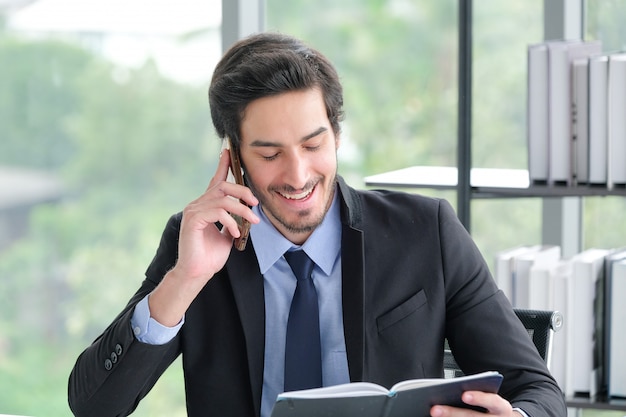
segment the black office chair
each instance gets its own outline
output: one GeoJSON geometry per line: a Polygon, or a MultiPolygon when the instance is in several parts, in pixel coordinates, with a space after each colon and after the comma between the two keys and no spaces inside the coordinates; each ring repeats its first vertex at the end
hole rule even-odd
{"type": "MultiPolygon", "coordinates": [[[[528,332],[539,354],[546,362],[550,367],[552,340],[554,332],[559,331],[563,325],[563,316],[560,312],[556,311],[521,309],[515,309],[514,311],[528,332]]],[[[452,377],[456,377],[464,375],[454,358],[446,340],[444,350],[444,373],[446,378],[452,377]]]]}

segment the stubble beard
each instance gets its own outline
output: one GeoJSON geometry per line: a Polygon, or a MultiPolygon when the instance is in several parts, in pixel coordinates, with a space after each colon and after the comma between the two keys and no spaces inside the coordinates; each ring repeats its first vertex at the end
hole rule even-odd
{"type": "MultiPolygon", "coordinates": [[[[269,218],[273,219],[282,226],[290,233],[295,234],[307,234],[311,232],[321,224],[332,203],[336,191],[337,185],[336,174],[329,185],[330,188],[325,206],[322,212],[317,216],[305,223],[305,219],[311,215],[312,209],[303,210],[297,213],[298,220],[290,222],[275,209],[265,194],[260,193],[254,183],[248,179],[248,186],[259,201],[263,211],[269,218]]],[[[313,184],[307,184],[307,188],[311,186],[314,187],[323,182],[323,177],[312,181],[313,184]]],[[[271,188],[267,191],[271,193],[281,190],[278,188],[271,188]]]]}

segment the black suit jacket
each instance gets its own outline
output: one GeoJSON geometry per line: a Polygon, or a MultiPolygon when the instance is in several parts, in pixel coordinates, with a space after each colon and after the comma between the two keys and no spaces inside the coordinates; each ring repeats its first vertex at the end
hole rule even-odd
{"type": "MultiPolygon", "coordinates": [[[[497,369],[505,376],[500,394],[532,416],[564,416],[566,412],[563,396],[504,295],[497,288],[480,253],[448,203],[443,200],[389,191],[358,191],[348,187],[339,177],[338,188],[341,195],[343,319],[350,377],[351,381],[371,381],[388,387],[404,379],[442,376],[443,341],[447,337],[458,362],[466,373],[497,369]]],[[[146,278],[127,306],[97,340],[80,355],[70,376],[69,385],[69,404],[76,416],[119,416],[131,413],[172,361],[182,352],[188,416],[259,416],[264,363],[264,306],[263,283],[252,243],[242,252],[233,250],[224,268],[209,281],[188,310],[185,323],[176,338],[161,347],[138,343],[131,330],[130,320],[135,304],[155,288],[165,274],[176,262],[178,237],[181,218],[180,212],[168,221],[155,257],[146,272],[146,278]]]]}

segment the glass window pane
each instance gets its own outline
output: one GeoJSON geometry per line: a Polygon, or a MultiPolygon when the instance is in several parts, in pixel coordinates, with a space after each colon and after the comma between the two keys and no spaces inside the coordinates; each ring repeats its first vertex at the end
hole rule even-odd
{"type": "MultiPolygon", "coordinates": [[[[206,93],[214,65],[221,54],[221,1],[97,1],[41,0],[36,2],[0,1],[0,237],[0,412],[19,415],[67,416],[67,378],[77,356],[119,312],[143,280],[144,272],[154,253],[167,218],[204,190],[214,169],[220,144],[213,134],[206,93]]],[[[173,366],[134,415],[186,415],[180,366],[173,366]]]]}
{"type": "Polygon", "coordinates": [[[473,30],[473,89],[472,93],[473,129],[473,167],[527,169],[526,108],[527,61],[526,54],[528,44],[541,42],[543,38],[543,0],[520,0],[503,2],[496,0],[474,1],[473,30]]]}
{"type": "Polygon", "coordinates": [[[586,22],[585,35],[586,39],[598,39],[602,41],[604,51],[618,51],[626,49],[626,25],[624,25],[624,16],[626,16],[626,2],[613,0],[586,0],[585,4],[586,10],[586,22]]]}
{"type": "MultiPolygon", "coordinates": [[[[526,107],[527,45],[543,41],[543,0],[519,0],[503,2],[496,0],[482,0],[473,2],[473,79],[472,102],[472,163],[473,167],[527,169],[526,107]]],[[[491,266],[496,252],[522,244],[536,244],[541,242],[541,199],[497,199],[493,200],[473,200],[472,205],[472,234],[491,266]]]]}

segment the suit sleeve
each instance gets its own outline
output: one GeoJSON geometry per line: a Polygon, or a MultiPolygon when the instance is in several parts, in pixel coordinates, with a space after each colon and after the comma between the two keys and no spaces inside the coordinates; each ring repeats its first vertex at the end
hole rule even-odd
{"type": "Polygon", "coordinates": [[[178,337],[163,345],[152,345],[139,342],[134,335],[131,326],[131,320],[136,304],[154,289],[168,270],[175,264],[177,253],[178,232],[180,223],[180,215],[171,217],[162,236],[157,253],[147,271],[145,280],[124,309],[106,329],[78,358],[69,378],[68,397],[70,407],[75,416],[127,416],[137,407],[139,402],[150,390],[162,374],[177,356],[179,352],[179,341],[178,337]]]}
{"type": "Polygon", "coordinates": [[[497,287],[482,256],[472,239],[457,218],[449,204],[442,200],[440,208],[440,231],[444,271],[446,279],[446,334],[457,361],[467,375],[487,370],[499,370],[505,377],[499,394],[507,399],[514,407],[519,407],[531,416],[565,416],[566,408],[562,392],[539,355],[527,332],[515,314],[508,299],[497,287]]]}

